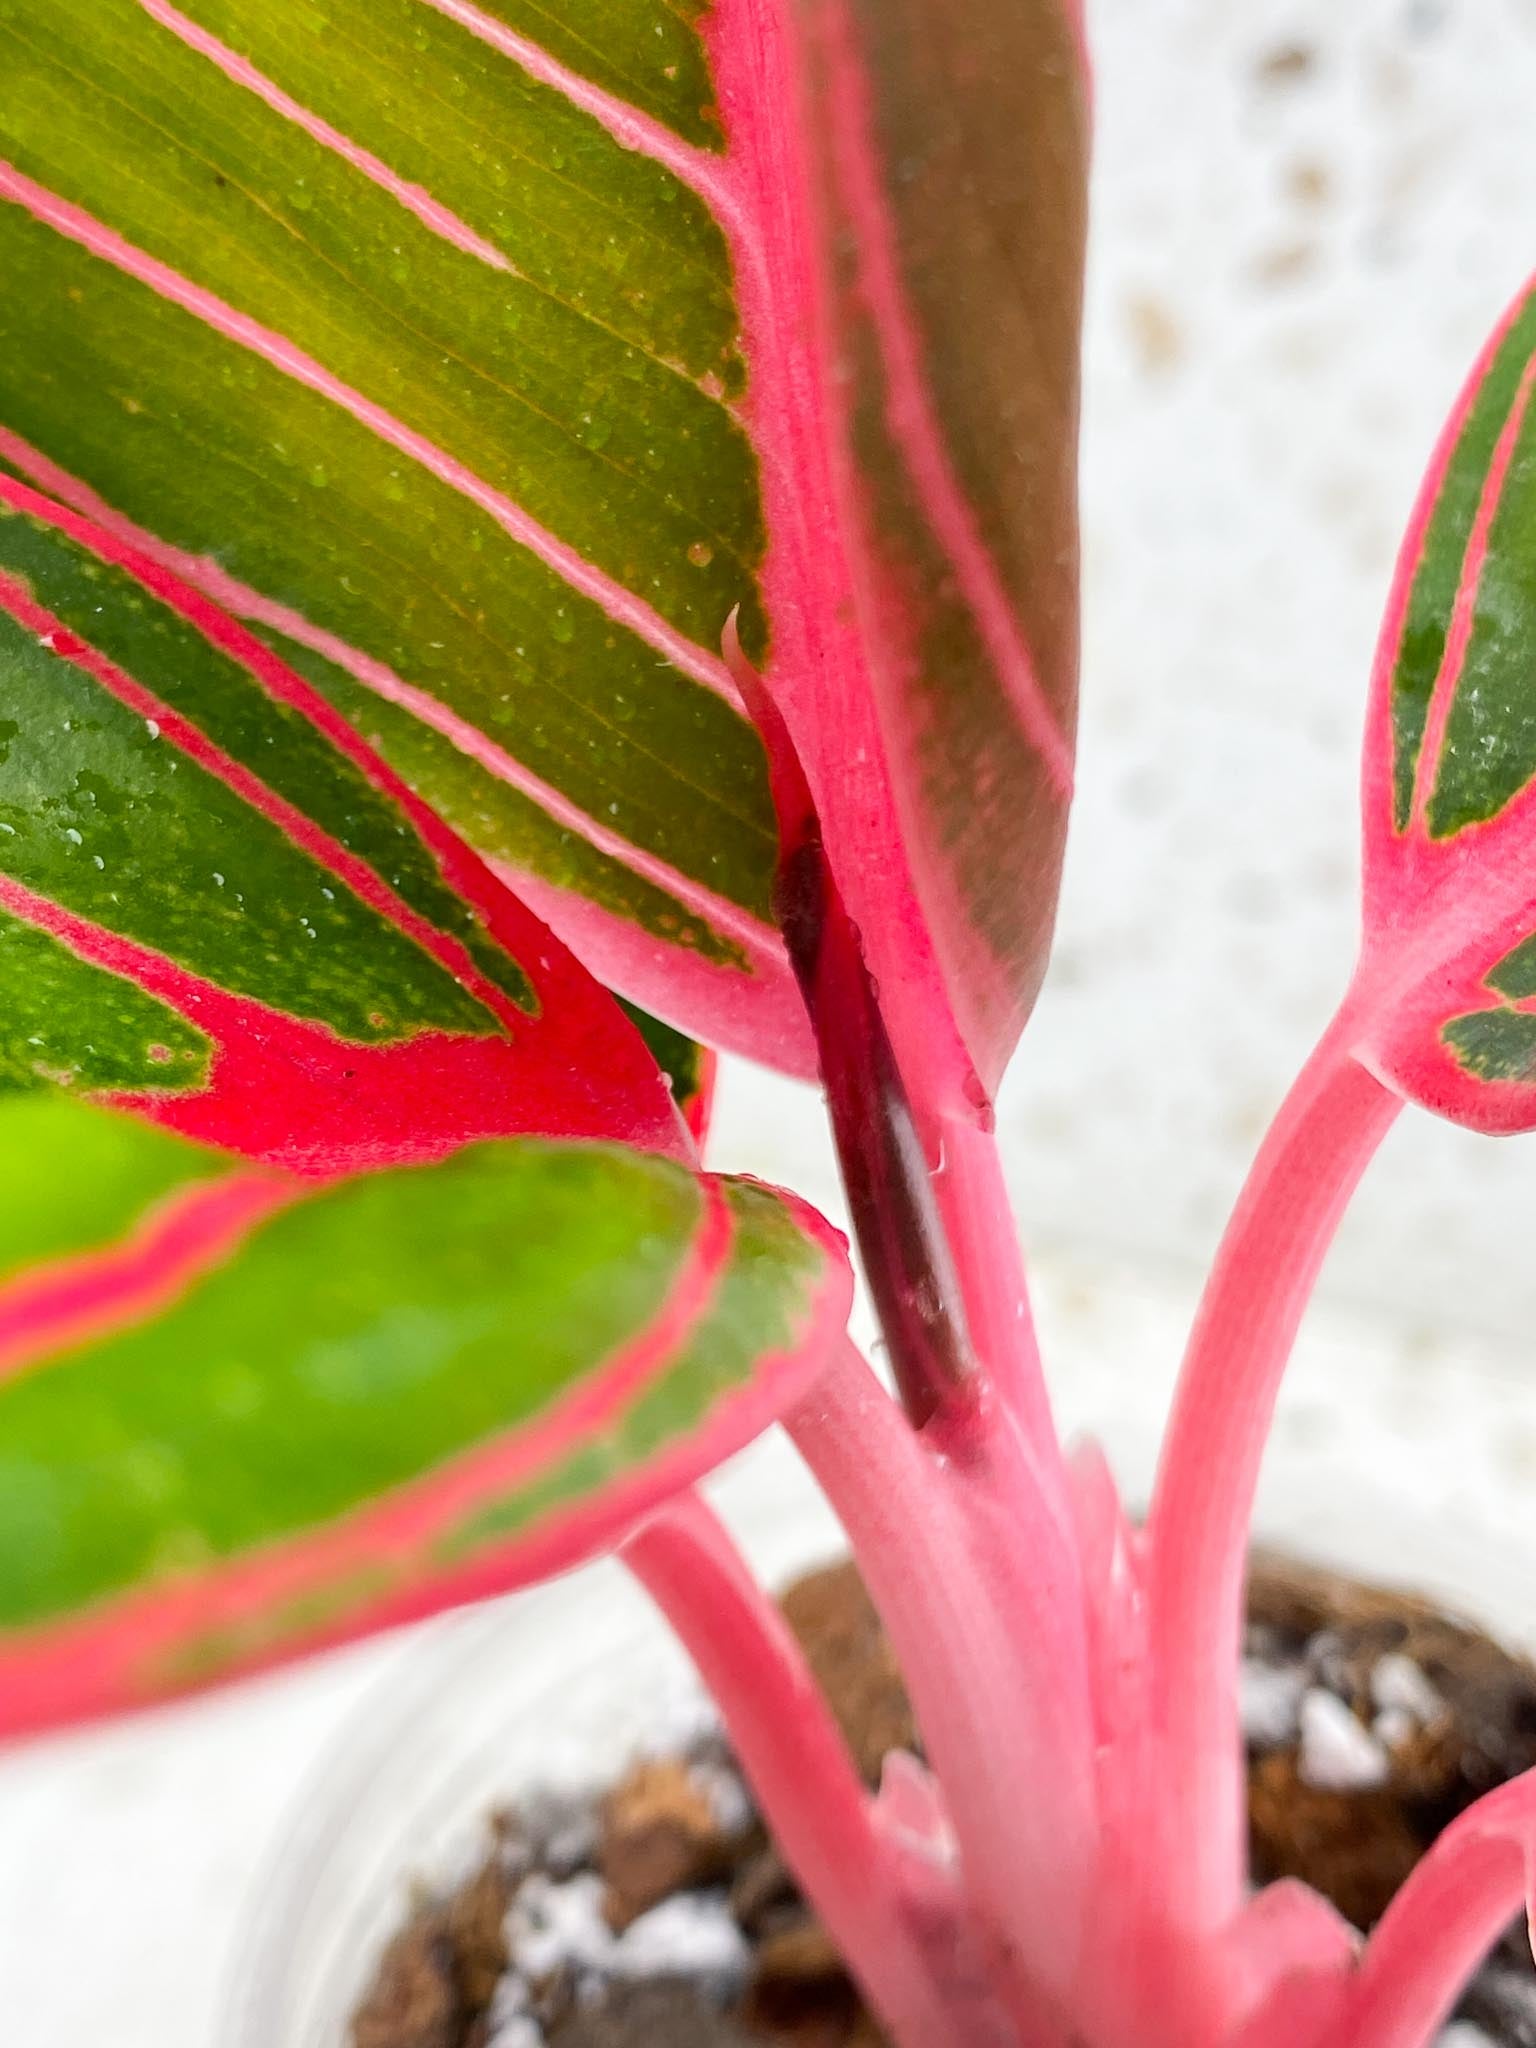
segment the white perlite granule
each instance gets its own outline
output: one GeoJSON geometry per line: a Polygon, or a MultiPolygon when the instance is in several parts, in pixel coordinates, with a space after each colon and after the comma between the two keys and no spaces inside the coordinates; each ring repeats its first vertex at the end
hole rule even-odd
{"type": "Polygon", "coordinates": [[[1405,1715],[1421,1726],[1428,1726],[1444,1713],[1444,1703],[1439,1693],[1418,1664],[1406,1655],[1394,1652],[1380,1658],[1371,1672],[1370,1689],[1373,1703],[1379,1712],[1405,1715]]]}
{"type": "Polygon", "coordinates": [[[603,1879],[594,1872],[585,1872],[560,1883],[536,1872],[522,1883],[505,1918],[507,1946],[517,1968],[530,1979],[541,1980],[568,1968],[581,1973],[607,1973],[616,1942],[602,1910],[606,1889],[603,1879]]]}
{"type": "Polygon", "coordinates": [[[1299,1710],[1306,1683],[1304,1671],[1300,1665],[1277,1666],[1256,1658],[1244,1657],[1240,1674],[1240,1713],[1243,1736],[1250,1745],[1263,1751],[1283,1747],[1295,1739],[1299,1728],[1299,1710]]]}
{"type": "Polygon", "coordinates": [[[1452,2024],[1438,2036],[1434,2048],[1499,2048],[1495,2040],[1482,2029],[1471,2022],[1460,2021],[1452,2024]]]}
{"type": "Polygon", "coordinates": [[[728,1896],[724,1891],[676,1893],[634,1921],[614,1944],[607,1968],[612,1975],[633,1978],[683,1978],[697,1984],[713,1998],[724,2003],[744,1984],[750,1961],[750,1945],[731,1913],[728,1896]]]}
{"type": "Polygon", "coordinates": [[[532,2016],[522,2014],[513,2016],[503,2025],[497,2026],[486,2038],[486,2048],[546,2048],[546,2037],[542,2028],[532,2016]]]}
{"type": "Polygon", "coordinates": [[[503,1977],[497,1987],[487,2013],[487,2048],[544,2048],[545,2038],[543,2029],[534,2014],[529,1986],[520,1975],[510,1974],[503,1977]]]}
{"type": "MultiPolygon", "coordinates": [[[[598,1874],[587,1872],[560,1883],[538,1872],[523,1882],[506,1915],[505,1930],[512,1970],[503,1986],[518,1986],[518,1978],[537,1984],[563,1971],[572,1971],[585,1992],[614,1979],[670,1978],[687,1980],[717,2002],[728,2002],[744,1985],[750,1962],[750,1945],[734,1919],[725,1890],[680,1893],[662,1901],[616,1936],[603,1913],[606,1885],[598,1874]]],[[[493,2033],[493,2048],[519,2048],[519,2029],[511,2023],[522,2019],[524,2007],[513,2003],[496,2024],[511,2037],[506,2045],[493,2033]]]]}
{"type": "Polygon", "coordinates": [[[707,1800],[717,1827],[728,1836],[741,1835],[751,1825],[755,1812],[753,1801],[740,1774],[726,1765],[699,1761],[688,1766],[689,1780],[707,1800]]]}
{"type": "Polygon", "coordinates": [[[1300,1705],[1301,1738],[1298,1771],[1303,1782],[1317,1790],[1354,1791],[1370,1789],[1388,1781],[1391,1761],[1385,1748],[1336,1695],[1318,1686],[1306,1691],[1300,1705]]]}
{"type": "Polygon", "coordinates": [[[693,1678],[685,1676],[675,1682],[650,1716],[644,1739],[637,1750],[640,1757],[668,1760],[690,1756],[720,1735],[721,1724],[718,1709],[693,1678]]]}

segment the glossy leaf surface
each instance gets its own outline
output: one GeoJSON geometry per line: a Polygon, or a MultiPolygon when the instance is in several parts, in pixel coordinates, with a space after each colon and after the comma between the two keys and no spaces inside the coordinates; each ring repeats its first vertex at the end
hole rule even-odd
{"type": "Polygon", "coordinates": [[[1366,754],[1366,935],[1354,1001],[1365,1023],[1362,1049],[1375,1070],[1410,1098],[1475,1129],[1506,1131],[1536,1126],[1536,419],[1529,404],[1536,375],[1536,288],[1528,287],[1498,327],[1459,400],[1432,463],[1400,561],[1377,662],[1366,754]]]}
{"type": "Polygon", "coordinates": [[[646,1509],[748,1440],[805,1387],[845,1319],[851,1285],[840,1239],[790,1198],[615,1147],[516,1139],[469,1147],[444,1160],[316,1188],[55,1094],[0,1104],[0,1145],[35,1162],[33,1204],[0,1208],[10,1258],[0,1284],[0,1724],[7,1734],[125,1706],[564,1567],[602,1547],[646,1509]]]}
{"type": "Polygon", "coordinates": [[[1072,484],[1086,123],[1081,55],[1064,0],[950,9],[928,0],[724,0],[700,14],[643,0],[195,0],[82,0],[63,35],[52,0],[0,0],[0,253],[10,285],[0,317],[0,460],[139,541],[259,629],[612,986],[694,1034],[806,1069],[810,1039],[770,914],[775,837],[760,748],[720,658],[728,617],[793,723],[903,1059],[938,1067],[951,1100],[995,1081],[1038,981],[1051,915],[1070,767],[1076,628],[1072,484]]]}
{"type": "Polygon", "coordinates": [[[519,1131],[616,1138],[681,1153],[687,1145],[656,1064],[616,1004],[309,687],[259,642],[162,569],[6,478],[0,480],[0,1090],[62,1086],[129,1105],[191,1136],[312,1173],[430,1155],[468,1139],[519,1131]]]}

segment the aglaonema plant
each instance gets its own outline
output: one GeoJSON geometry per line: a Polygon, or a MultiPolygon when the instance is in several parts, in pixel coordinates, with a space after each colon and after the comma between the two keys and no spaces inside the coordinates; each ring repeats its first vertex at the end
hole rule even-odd
{"type": "Polygon", "coordinates": [[[619,1550],[695,1655],[790,1862],[900,2048],[1422,2048],[1527,1890],[1536,1785],[1511,1783],[1442,1834],[1367,1945],[1300,1885],[1249,1887],[1236,1685],[1249,1509],[1279,1375],[1331,1233],[1375,1145],[1405,1099],[1489,1132],[1536,1125],[1536,293],[1521,298],[1477,366],[1432,464],[1389,603],[1367,729],[1364,935],[1358,972],[1260,1152],[1200,1309],[1148,1519],[1128,1520],[1102,1459],[1062,1453],[1047,1406],[989,1108],[1044,971],[1070,790],[1077,645],[1074,477],[1089,91],[1073,0],[560,0],[0,0],[0,1147],[0,1731],[12,1737],[154,1701],[619,1550]],[[692,1482],[781,1419],[842,1518],[908,1680],[925,1745],[867,1792],[790,1636],[692,1482]],[[822,1079],[894,1396],[844,1333],[853,1283],[842,1240],[797,1199],[700,1165],[714,1067],[708,1045],[822,1079]]]}

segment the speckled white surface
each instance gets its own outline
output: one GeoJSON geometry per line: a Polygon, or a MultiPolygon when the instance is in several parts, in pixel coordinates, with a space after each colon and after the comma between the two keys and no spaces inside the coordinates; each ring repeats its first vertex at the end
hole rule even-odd
{"type": "MultiPolygon", "coordinates": [[[[1005,1111],[1005,1135],[1028,1217],[1051,1232],[1186,1258],[1211,1244],[1261,1125],[1343,985],[1355,934],[1356,760],[1366,678],[1397,539],[1435,433],[1478,344],[1536,260],[1536,6],[1513,0],[1096,0],[1102,163],[1089,327],[1085,461],[1087,612],[1081,789],[1055,973],[1005,1111]]],[[[1394,1134],[1344,1234],[1329,1280],[1358,1298],[1407,1302],[1421,1314],[1520,1335],[1536,1324],[1536,1147],[1477,1140],[1417,1118],[1394,1134]]]]}
{"type": "MultiPolygon", "coordinates": [[[[1354,935],[1355,759],[1366,671],[1393,548],[1434,430],[1478,341],[1536,256],[1536,0],[1095,0],[1101,140],[1090,313],[1085,488],[1088,596],[1082,780],[1057,965],[1000,1117],[1010,1173],[1040,1258],[1041,1314],[1065,1414],[1102,1431],[1133,1493],[1140,1488],[1197,1276],[1260,1128],[1344,980],[1354,935]]],[[[1509,1629],[1536,1618],[1536,1395],[1526,1335],[1536,1322],[1536,1146],[1480,1142],[1415,1119],[1392,1137],[1347,1226],[1294,1375],[1266,1482],[1265,1526],[1318,1552],[1467,1597],[1509,1629]]],[[[304,1813],[327,1814],[309,1775],[322,1755],[341,1762],[423,1648],[372,1649],[240,1696],[0,1763],[0,2003],[5,2039],[50,2048],[227,2048],[230,1985],[252,1899],[271,1899],[270,1848],[304,1813]]],[[[733,1076],[719,1154],[835,1205],[814,1101],[778,1083],[733,1076]]],[[[547,1641],[591,1606],[554,1599],[512,1621],[547,1641]]],[[[747,1519],[778,1484],[771,1457],[736,1481],[747,1519]]]]}

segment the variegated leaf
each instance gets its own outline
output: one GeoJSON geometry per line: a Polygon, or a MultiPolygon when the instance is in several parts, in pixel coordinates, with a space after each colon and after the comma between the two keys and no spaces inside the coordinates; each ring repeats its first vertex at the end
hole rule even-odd
{"type": "Polygon", "coordinates": [[[0,1205],[0,1735],[128,1707],[569,1566],[623,1534],[639,1515],[745,1442],[806,1389],[846,1316],[851,1283],[840,1239],[797,1203],[754,1184],[698,1176],[679,1163],[606,1145],[510,1139],[320,1187],[219,1155],[131,1119],[52,1092],[0,1101],[0,1153],[28,1162],[26,1201],[8,1174],[0,1205]]]}
{"type": "Polygon", "coordinates": [[[149,559],[0,476],[0,1092],[56,1085],[132,1107],[170,1128],[251,1156],[317,1174],[433,1155],[468,1139],[518,1132],[619,1138],[680,1154],[688,1147],[660,1071],[620,1007],[363,743],[353,729],[265,646],[149,559]]]}
{"type": "Polygon", "coordinates": [[[78,0],[0,0],[0,460],[168,561],[263,634],[611,985],[692,1032],[801,1069],[811,1061],[804,1016],[770,915],[775,838],[760,749],[720,658],[729,615],[795,728],[901,1056],[953,1104],[995,1081],[1037,983],[1051,918],[1070,766],[1076,623],[1072,486],[1086,114],[1081,55],[1069,0],[943,8],[933,0],[720,0],[711,10],[617,0],[78,0]]]}
{"type": "Polygon", "coordinates": [[[1366,930],[1354,997],[1367,1061],[1404,1094],[1459,1122],[1494,1132],[1536,1127],[1536,412],[1536,286],[1528,286],[1497,329],[1459,399],[1432,462],[1400,559],[1374,676],[1365,770],[1366,930]]]}

